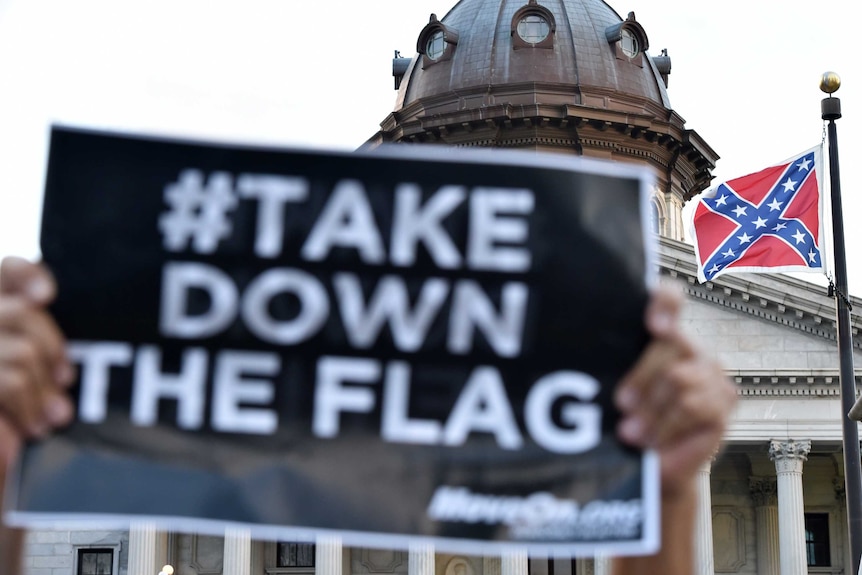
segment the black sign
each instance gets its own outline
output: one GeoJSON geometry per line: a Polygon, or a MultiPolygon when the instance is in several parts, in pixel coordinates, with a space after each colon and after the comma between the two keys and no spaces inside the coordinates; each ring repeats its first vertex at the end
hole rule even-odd
{"type": "Polygon", "coordinates": [[[91,519],[121,525],[143,515],[172,529],[220,532],[225,521],[248,524],[256,536],[300,540],[337,529],[347,545],[399,548],[416,538],[431,538],[439,550],[491,553],[518,545],[560,553],[645,552],[657,545],[657,473],[654,457],[627,449],[616,441],[613,388],[648,340],[642,321],[649,273],[642,209],[651,180],[644,171],[615,164],[523,153],[402,146],[359,153],[328,153],[194,143],[53,129],[43,212],[42,252],[61,289],[53,311],[70,341],[70,354],[79,367],[78,420],[66,431],[25,451],[11,520],[26,526],[91,519]]]}

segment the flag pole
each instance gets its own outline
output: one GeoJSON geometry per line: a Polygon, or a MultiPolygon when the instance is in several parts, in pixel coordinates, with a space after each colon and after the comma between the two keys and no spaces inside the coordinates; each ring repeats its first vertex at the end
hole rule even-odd
{"type": "Polygon", "coordinates": [[[822,119],[828,121],[829,161],[834,253],[835,288],[837,305],[837,332],[839,348],[840,376],[844,452],[845,488],[852,567],[851,573],[858,574],[862,550],[862,467],[857,422],[849,416],[856,402],[855,374],[854,370],[849,299],[848,293],[842,205],[841,200],[836,120],[842,117],[840,100],[831,95],[840,88],[840,78],[833,72],[825,72],[822,77],[819,89],[830,95],[821,101],[822,119]]]}

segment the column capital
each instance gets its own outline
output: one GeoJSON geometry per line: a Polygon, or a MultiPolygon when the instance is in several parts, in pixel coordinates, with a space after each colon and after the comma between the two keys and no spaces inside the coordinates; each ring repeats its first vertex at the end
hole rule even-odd
{"type": "Polygon", "coordinates": [[[713,465],[717,459],[720,452],[721,448],[716,448],[713,452],[710,458],[705,461],[699,466],[698,471],[705,474],[711,474],[711,469],[713,465]]]}
{"type": "Polygon", "coordinates": [[[771,460],[775,462],[777,472],[801,472],[803,462],[807,460],[807,456],[811,448],[811,440],[791,440],[771,440],[769,448],[769,456],[771,460]]]}
{"type": "Polygon", "coordinates": [[[777,506],[777,479],[774,477],[749,477],[749,483],[750,493],[753,501],[756,507],[769,506],[777,506]]]}

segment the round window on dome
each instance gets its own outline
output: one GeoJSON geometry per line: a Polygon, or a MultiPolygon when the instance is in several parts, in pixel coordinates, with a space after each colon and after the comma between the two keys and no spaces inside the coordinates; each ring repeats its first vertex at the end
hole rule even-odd
{"type": "Polygon", "coordinates": [[[633,58],[639,53],[640,49],[637,36],[627,29],[623,28],[621,31],[620,43],[620,47],[624,55],[629,58],[633,58]]]}
{"type": "Polygon", "coordinates": [[[547,38],[550,32],[550,26],[547,20],[543,16],[533,13],[524,16],[519,22],[517,28],[517,33],[522,40],[530,44],[538,44],[547,38]]]}
{"type": "Polygon", "coordinates": [[[425,56],[433,60],[439,60],[443,55],[445,51],[445,42],[443,30],[438,30],[430,36],[426,44],[425,56]]]}

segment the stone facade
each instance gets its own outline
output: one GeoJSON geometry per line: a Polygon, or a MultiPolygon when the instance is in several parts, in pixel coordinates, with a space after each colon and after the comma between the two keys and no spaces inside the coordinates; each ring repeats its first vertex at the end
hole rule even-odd
{"type": "Polygon", "coordinates": [[[111,564],[113,569],[112,574],[127,575],[128,555],[128,533],[115,531],[36,531],[28,533],[24,553],[24,574],[29,575],[73,575],[78,573],[79,550],[96,549],[109,549],[113,551],[111,564]]]}

